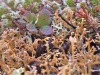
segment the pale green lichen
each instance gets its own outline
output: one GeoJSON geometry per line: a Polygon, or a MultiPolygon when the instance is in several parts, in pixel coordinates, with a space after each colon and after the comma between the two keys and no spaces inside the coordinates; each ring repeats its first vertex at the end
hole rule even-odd
{"type": "Polygon", "coordinates": [[[12,75],[20,75],[24,72],[24,68],[20,67],[19,69],[15,69],[12,73],[12,75]]]}

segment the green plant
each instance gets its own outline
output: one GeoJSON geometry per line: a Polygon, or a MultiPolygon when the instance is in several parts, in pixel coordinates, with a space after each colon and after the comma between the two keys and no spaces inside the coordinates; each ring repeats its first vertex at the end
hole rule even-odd
{"type": "Polygon", "coordinates": [[[6,27],[10,27],[14,25],[13,24],[12,21],[9,21],[6,27]]]}
{"type": "Polygon", "coordinates": [[[41,2],[41,0],[32,0],[35,2],[41,2]]]}
{"type": "Polygon", "coordinates": [[[85,2],[81,2],[80,5],[82,8],[86,6],[86,3],[85,2]]]}
{"type": "Polygon", "coordinates": [[[90,3],[95,6],[96,4],[97,6],[100,2],[100,0],[90,0],[90,3]]]}
{"type": "Polygon", "coordinates": [[[38,12],[38,8],[34,6],[31,8],[31,10],[33,13],[37,13],[38,12]]]}
{"type": "Polygon", "coordinates": [[[91,8],[87,8],[87,10],[89,13],[93,10],[91,8]]]}
{"type": "Polygon", "coordinates": [[[24,8],[28,8],[26,7],[31,4],[33,1],[34,0],[25,0],[25,3],[23,5],[24,8]]]}
{"type": "Polygon", "coordinates": [[[12,20],[11,16],[9,15],[11,14],[5,14],[6,18],[10,20],[12,20]]]}
{"type": "Polygon", "coordinates": [[[98,15],[98,13],[95,8],[93,8],[92,7],[93,17],[97,17],[98,15]]]}
{"type": "Polygon", "coordinates": [[[70,8],[71,7],[74,5],[74,0],[68,0],[66,1],[70,8]]]}
{"type": "Polygon", "coordinates": [[[40,33],[44,35],[50,35],[52,32],[52,27],[49,26],[49,25],[51,22],[50,14],[49,10],[45,9],[43,9],[39,12],[38,21],[37,23],[33,23],[31,22],[26,25],[26,29],[29,31],[34,32],[38,32],[38,29],[40,33]],[[37,27],[38,27],[38,28],[37,29],[37,27]]]}
{"type": "Polygon", "coordinates": [[[38,2],[34,2],[34,4],[32,8],[31,9],[32,12],[37,13],[38,11],[39,3],[38,2]]]}
{"type": "Polygon", "coordinates": [[[25,2],[23,5],[24,8],[27,8],[28,4],[25,2]]]}
{"type": "Polygon", "coordinates": [[[27,30],[33,32],[38,32],[35,26],[35,24],[34,24],[31,22],[27,24],[26,27],[27,30]]]}
{"type": "Polygon", "coordinates": [[[51,22],[50,13],[51,12],[46,9],[41,9],[43,10],[39,12],[39,15],[37,25],[41,27],[49,25],[51,22]]]}
{"type": "Polygon", "coordinates": [[[28,12],[25,12],[24,16],[26,20],[27,18],[28,22],[31,22],[31,20],[34,24],[36,20],[36,15],[35,14],[30,12],[31,11],[26,11],[28,12]]]}
{"type": "Polygon", "coordinates": [[[52,31],[52,27],[48,26],[45,26],[41,28],[40,31],[42,34],[46,35],[50,35],[51,34],[53,30],[52,31]]]}
{"type": "Polygon", "coordinates": [[[54,11],[55,10],[59,9],[58,8],[58,7],[55,3],[53,6],[54,11]]]}
{"type": "Polygon", "coordinates": [[[77,18],[75,19],[77,22],[81,22],[82,20],[82,18],[77,18]]]}
{"type": "Polygon", "coordinates": [[[75,7],[71,7],[72,12],[73,11],[76,11],[76,8],[75,7]]]}
{"type": "Polygon", "coordinates": [[[14,1],[13,0],[8,3],[7,4],[12,10],[16,9],[14,7],[14,1]]]}
{"type": "Polygon", "coordinates": [[[0,8],[0,20],[2,15],[7,13],[7,9],[3,8],[0,8]]]}
{"type": "Polygon", "coordinates": [[[30,4],[34,1],[32,0],[25,0],[25,3],[30,4]]]}

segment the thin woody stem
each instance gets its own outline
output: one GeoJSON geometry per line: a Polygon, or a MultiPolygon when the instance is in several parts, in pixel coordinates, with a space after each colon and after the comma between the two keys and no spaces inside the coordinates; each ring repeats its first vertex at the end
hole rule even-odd
{"type": "Polygon", "coordinates": [[[74,29],[76,29],[76,26],[70,23],[66,20],[63,18],[61,14],[58,14],[59,18],[60,16],[63,21],[64,21],[70,26],[74,29]]]}

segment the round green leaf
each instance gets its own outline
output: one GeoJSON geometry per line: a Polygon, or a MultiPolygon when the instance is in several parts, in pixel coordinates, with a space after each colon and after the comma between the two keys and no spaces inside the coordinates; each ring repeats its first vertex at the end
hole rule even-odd
{"type": "Polygon", "coordinates": [[[31,21],[30,23],[26,25],[26,29],[29,31],[34,32],[38,32],[37,29],[36,30],[34,23],[33,25],[31,21]]]}
{"type": "Polygon", "coordinates": [[[50,14],[51,14],[49,10],[45,9],[42,9],[39,14],[37,25],[41,27],[49,25],[51,22],[50,14]]]}
{"type": "Polygon", "coordinates": [[[24,15],[27,19],[29,22],[33,21],[33,24],[36,20],[36,15],[35,14],[30,12],[31,11],[26,11],[24,15]]]}
{"type": "Polygon", "coordinates": [[[45,26],[41,28],[40,31],[41,33],[45,35],[49,35],[52,34],[52,30],[53,32],[52,27],[48,26],[45,26]]]}

